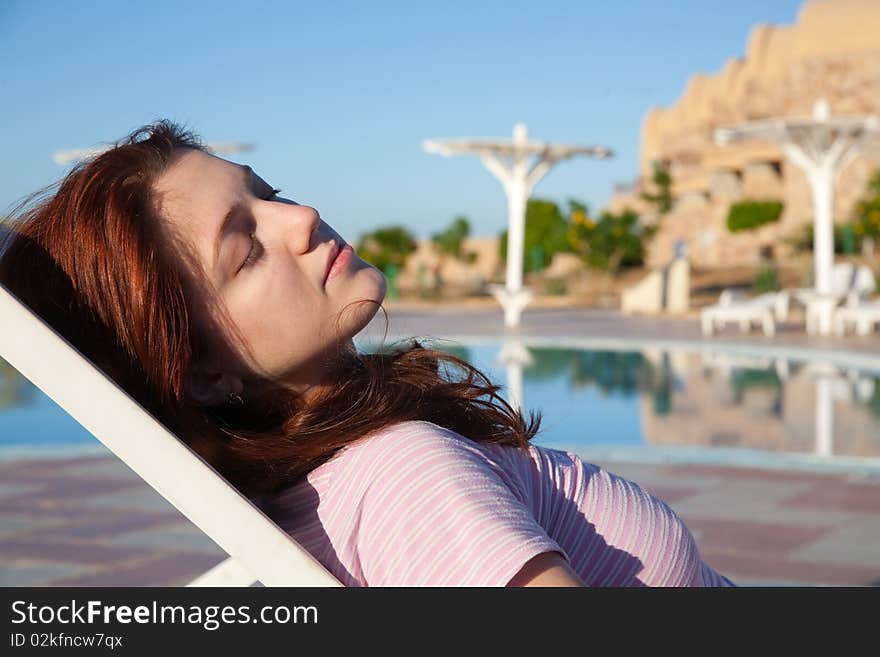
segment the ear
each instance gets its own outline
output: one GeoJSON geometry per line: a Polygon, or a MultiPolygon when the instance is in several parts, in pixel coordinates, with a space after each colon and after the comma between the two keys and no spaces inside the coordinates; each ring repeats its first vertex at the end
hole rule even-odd
{"type": "Polygon", "coordinates": [[[200,366],[195,366],[186,378],[186,385],[187,393],[194,402],[201,406],[219,405],[225,403],[230,393],[241,394],[243,387],[241,379],[234,375],[223,372],[210,371],[200,366]]]}

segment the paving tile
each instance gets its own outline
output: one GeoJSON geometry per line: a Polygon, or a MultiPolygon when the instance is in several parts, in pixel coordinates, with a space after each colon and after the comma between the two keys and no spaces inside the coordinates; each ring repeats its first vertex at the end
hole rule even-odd
{"type": "Polygon", "coordinates": [[[800,582],[804,585],[817,586],[880,586],[880,568],[869,568],[844,564],[814,563],[787,559],[769,555],[765,556],[758,555],[708,551],[701,556],[716,570],[738,584],[738,579],[760,578],[772,581],[800,582]]]}
{"type": "Polygon", "coordinates": [[[697,541],[700,552],[727,552],[781,555],[785,556],[797,548],[802,547],[828,535],[832,530],[824,525],[796,526],[744,521],[719,520],[713,517],[681,516],[697,541]]]}
{"type": "Polygon", "coordinates": [[[4,514],[0,516],[0,537],[19,535],[37,529],[42,529],[64,525],[64,520],[47,516],[32,515],[28,516],[4,514]]]}
{"type": "Polygon", "coordinates": [[[731,520],[756,518],[757,514],[773,515],[783,502],[809,488],[810,484],[761,480],[743,481],[730,479],[714,488],[709,488],[677,501],[671,505],[678,514],[725,518],[731,520]]]}
{"type": "MultiPolygon", "coordinates": [[[[637,483],[671,505],[685,521],[697,539],[701,554],[716,570],[736,581],[765,585],[845,585],[880,584],[880,573],[873,563],[870,547],[880,545],[874,533],[880,519],[868,493],[879,488],[877,479],[855,479],[844,474],[788,473],[759,469],[606,462],[597,465],[637,483]],[[834,500],[834,505],[819,508],[799,505],[819,485],[826,491],[824,499],[834,500]]],[[[223,551],[115,457],[63,459],[61,465],[43,461],[31,462],[12,486],[46,486],[36,493],[12,490],[12,499],[0,497],[0,532],[0,576],[23,583],[29,577],[20,569],[47,567],[70,568],[51,580],[52,586],[66,580],[103,582],[95,585],[153,585],[157,582],[180,586],[226,557],[223,551]],[[191,555],[168,560],[168,550],[191,555]],[[10,519],[3,532],[3,518],[10,519]]],[[[0,477],[6,485],[9,481],[0,467],[0,477]]]]}
{"type": "Polygon", "coordinates": [[[141,482],[140,477],[123,462],[115,456],[111,456],[97,461],[94,460],[89,462],[72,464],[65,468],[65,475],[69,477],[87,477],[121,479],[130,479],[141,482]]]}
{"type": "Polygon", "coordinates": [[[33,495],[29,496],[20,496],[10,499],[0,499],[0,514],[15,514],[19,515],[32,514],[36,514],[56,508],[70,508],[76,506],[76,501],[72,500],[59,501],[54,499],[46,499],[33,495]]]}
{"type": "Polygon", "coordinates": [[[665,470],[662,466],[655,468],[643,465],[637,466],[631,463],[615,462],[597,462],[591,462],[601,467],[608,472],[624,478],[646,488],[653,486],[668,486],[685,485],[690,488],[695,488],[699,489],[716,487],[724,483],[727,478],[720,476],[708,476],[697,473],[690,474],[672,473],[665,470]]]}
{"type": "Polygon", "coordinates": [[[141,587],[164,586],[182,586],[219,563],[225,559],[225,555],[221,557],[193,552],[175,552],[164,554],[140,561],[111,567],[101,572],[75,577],[67,577],[50,581],[49,586],[122,586],[141,587]]]}
{"type": "Polygon", "coordinates": [[[872,522],[839,529],[801,548],[795,550],[791,556],[795,559],[819,563],[824,562],[843,563],[875,568],[880,572],[880,518],[872,522]]]}
{"type": "MultiPolygon", "coordinates": [[[[742,588],[755,587],[771,587],[775,588],[784,587],[813,587],[818,585],[811,582],[806,582],[790,580],[786,580],[776,577],[770,577],[764,578],[748,575],[735,578],[735,585],[742,588]]],[[[730,578],[733,582],[734,578],[730,578]]]]}
{"type": "Polygon", "coordinates": [[[64,510],[79,507],[92,495],[105,494],[116,494],[120,492],[144,486],[143,482],[93,481],[82,481],[66,480],[47,484],[28,494],[20,494],[0,499],[0,513],[21,513],[60,512],[64,510]]]}
{"type": "Polygon", "coordinates": [[[0,498],[16,497],[34,492],[40,489],[40,485],[29,483],[5,483],[0,483],[0,498]]]}
{"type": "Polygon", "coordinates": [[[869,513],[880,514],[880,483],[855,483],[835,481],[829,481],[816,484],[799,494],[786,501],[785,505],[790,507],[820,509],[858,510],[869,513]]]}
{"type": "Polygon", "coordinates": [[[105,511],[84,506],[81,500],[71,499],[46,498],[34,496],[33,497],[16,499],[15,504],[0,499],[0,514],[9,514],[36,520],[47,519],[57,519],[65,521],[69,524],[89,521],[96,518],[109,517],[114,514],[118,515],[125,512],[121,510],[109,510],[105,511]]]}
{"type": "Polygon", "coordinates": [[[7,537],[0,539],[0,563],[15,560],[19,560],[99,565],[147,556],[149,551],[119,547],[113,547],[91,542],[56,538],[51,541],[30,539],[26,536],[21,538],[7,537]]]}
{"type": "Polygon", "coordinates": [[[681,516],[692,515],[711,517],[721,520],[737,521],[741,520],[788,525],[812,525],[820,523],[830,528],[851,526],[859,523],[872,522],[878,518],[877,514],[872,514],[857,510],[844,510],[829,508],[819,510],[815,509],[789,506],[780,502],[763,504],[759,503],[740,504],[734,496],[740,493],[736,490],[729,490],[722,483],[717,490],[702,492],[669,504],[681,516]]]}
{"type": "Polygon", "coordinates": [[[661,486],[643,486],[649,493],[671,505],[698,493],[702,490],[698,488],[691,488],[668,486],[659,485],[661,486]]]}
{"type": "Polygon", "coordinates": [[[184,518],[178,513],[146,513],[138,511],[126,513],[121,513],[96,517],[88,521],[78,523],[74,525],[58,526],[33,532],[28,537],[34,540],[52,540],[56,538],[75,537],[98,541],[107,537],[137,530],[178,523],[184,518]]]}
{"type": "Polygon", "coordinates": [[[138,488],[145,485],[141,479],[80,478],[58,478],[46,483],[42,496],[52,495],[63,498],[82,497],[86,496],[120,491],[133,488],[138,488]]]}
{"type": "Polygon", "coordinates": [[[224,556],[226,554],[215,542],[193,525],[181,525],[170,527],[162,527],[139,531],[128,532],[107,538],[105,544],[115,546],[144,549],[166,549],[170,548],[195,552],[202,552],[224,556]]]}
{"type": "Polygon", "coordinates": [[[588,454],[575,452],[584,461],[597,465],[607,471],[632,480],[639,482],[643,480],[650,480],[656,478],[662,481],[666,481],[671,480],[659,469],[646,464],[610,462],[599,460],[591,460],[587,458],[588,454]]]}
{"type": "Polygon", "coordinates": [[[846,477],[847,481],[862,483],[880,483],[880,470],[875,472],[865,472],[853,473],[847,476],[846,477]]]}
{"type": "Polygon", "coordinates": [[[173,505],[144,482],[141,487],[105,495],[93,495],[82,500],[82,505],[87,508],[98,509],[135,509],[143,511],[162,511],[179,513],[173,505]]]}
{"type": "Polygon", "coordinates": [[[43,480],[62,475],[68,466],[81,466],[88,463],[105,461],[107,457],[101,456],[94,457],[86,456],[77,457],[55,458],[24,460],[18,460],[0,465],[0,477],[5,481],[22,481],[43,480]]]}
{"type": "Polygon", "coordinates": [[[49,581],[60,578],[81,576],[94,573],[98,570],[93,567],[64,564],[23,564],[5,564],[0,567],[0,586],[6,587],[21,586],[45,586],[49,581]]]}
{"type": "Polygon", "coordinates": [[[751,468],[722,466],[706,464],[679,464],[666,466],[666,471],[672,476],[712,476],[725,478],[769,480],[783,482],[821,483],[840,479],[841,475],[807,472],[803,472],[764,468],[751,468]]]}
{"type": "MultiPolygon", "coordinates": [[[[12,509],[3,509],[3,513],[32,521],[32,529],[38,529],[50,521],[57,522],[70,526],[106,519],[123,517],[132,511],[115,509],[107,510],[95,509],[83,506],[77,500],[39,500],[37,505],[24,508],[19,504],[12,509]]],[[[23,531],[30,531],[26,526],[23,531]]]]}

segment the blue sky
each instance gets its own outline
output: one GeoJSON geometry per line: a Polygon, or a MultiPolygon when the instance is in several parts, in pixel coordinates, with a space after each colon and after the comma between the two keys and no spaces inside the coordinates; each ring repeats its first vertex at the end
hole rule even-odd
{"type": "Polygon", "coordinates": [[[64,175],[67,167],[52,162],[52,151],[108,143],[153,120],[166,117],[184,124],[208,141],[255,141],[257,150],[228,157],[247,164],[288,197],[313,206],[348,242],[379,225],[404,224],[420,239],[447,226],[458,213],[470,218],[473,235],[495,235],[506,227],[506,203],[501,186],[474,157],[445,158],[423,152],[421,142],[428,137],[507,137],[518,120],[526,123],[533,138],[559,142],[606,145],[617,153],[613,160],[574,159],[557,165],[535,190],[534,196],[562,201],[575,196],[597,209],[609,200],[613,184],[636,177],[641,121],[649,107],[674,104],[691,73],[719,71],[727,58],[743,56],[750,30],[758,23],[794,23],[801,0],[637,0],[561,2],[241,2],[0,0],[0,148],[5,156],[0,167],[0,214],[24,196],[64,175]]]}

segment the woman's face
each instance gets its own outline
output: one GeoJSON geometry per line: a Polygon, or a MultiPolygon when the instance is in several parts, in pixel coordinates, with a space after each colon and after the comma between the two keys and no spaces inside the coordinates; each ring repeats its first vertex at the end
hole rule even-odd
{"type": "Polygon", "coordinates": [[[311,207],[274,195],[272,186],[248,168],[194,149],[178,149],[169,166],[154,184],[160,219],[191,247],[198,263],[183,266],[189,295],[198,294],[200,299],[190,299],[196,323],[211,335],[221,331],[225,339],[210,345],[209,352],[191,375],[190,391],[200,402],[222,403],[230,392],[248,394],[247,379],[252,371],[300,393],[321,382],[327,374],[324,359],[344,345],[353,348],[352,337],[365,327],[378,309],[378,303],[349,303],[365,298],[379,303],[384,299],[387,282],[381,271],[363,261],[356,253],[325,282],[332,255],[347,244],[311,207]],[[219,327],[216,303],[206,301],[200,287],[191,284],[202,275],[246,343],[227,350],[223,345],[237,344],[235,338],[219,327]],[[191,272],[192,267],[200,267],[202,272],[191,272]]]}

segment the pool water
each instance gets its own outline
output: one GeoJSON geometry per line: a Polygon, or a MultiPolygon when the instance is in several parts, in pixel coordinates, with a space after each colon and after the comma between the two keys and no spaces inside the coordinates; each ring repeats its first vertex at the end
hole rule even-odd
{"type": "MultiPolygon", "coordinates": [[[[540,347],[500,343],[485,345],[446,345],[441,347],[471,363],[502,387],[502,395],[528,417],[530,411],[542,411],[541,429],[533,443],[574,450],[583,456],[662,453],[667,457],[699,454],[707,460],[729,461],[745,454],[757,459],[784,456],[806,457],[815,462],[862,466],[880,473],[880,374],[821,362],[758,358],[680,350],[607,351],[540,347]]],[[[99,442],[46,396],[5,362],[0,361],[0,448],[96,447],[99,442]]],[[[362,351],[374,351],[369,344],[357,344],[362,351]]]]}

